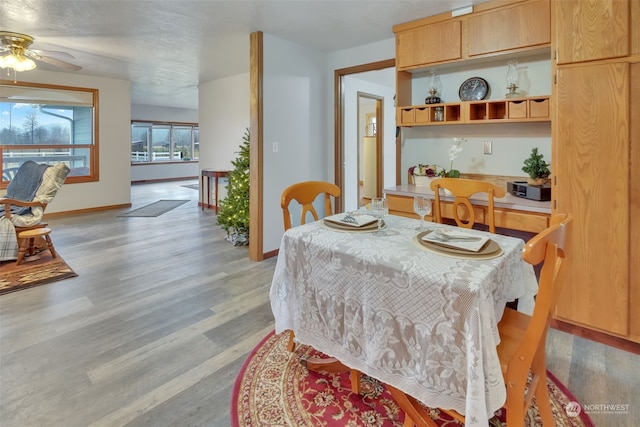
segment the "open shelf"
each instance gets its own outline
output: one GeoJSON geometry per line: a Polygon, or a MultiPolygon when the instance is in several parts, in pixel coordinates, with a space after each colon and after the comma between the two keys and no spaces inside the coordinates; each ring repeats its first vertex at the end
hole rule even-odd
{"type": "Polygon", "coordinates": [[[467,102],[435,104],[397,107],[397,125],[407,127],[416,126],[482,123],[517,122],[550,121],[550,96],[539,96],[537,97],[515,98],[500,100],[471,101],[467,102]],[[440,108],[441,114],[437,113],[440,108]]]}

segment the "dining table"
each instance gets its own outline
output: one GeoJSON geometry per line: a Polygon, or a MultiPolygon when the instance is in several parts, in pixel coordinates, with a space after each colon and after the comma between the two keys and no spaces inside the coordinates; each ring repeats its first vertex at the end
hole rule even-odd
{"type": "Polygon", "coordinates": [[[428,406],[455,410],[465,415],[467,426],[487,426],[489,418],[506,402],[506,391],[496,348],[500,341],[497,326],[507,303],[523,296],[528,281],[536,279],[532,267],[521,259],[523,239],[483,231],[427,222],[424,231],[419,230],[420,220],[387,214],[381,234],[373,228],[363,229],[343,227],[321,220],[291,228],[283,234],[270,290],[270,299],[277,333],[292,329],[296,340],[338,360],[343,364],[402,391],[428,406]],[[486,256],[425,245],[423,234],[458,230],[487,240],[498,249],[486,256]]]}

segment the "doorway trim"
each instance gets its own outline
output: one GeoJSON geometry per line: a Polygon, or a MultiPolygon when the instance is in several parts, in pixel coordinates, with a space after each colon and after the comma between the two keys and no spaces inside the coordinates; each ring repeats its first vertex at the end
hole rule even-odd
{"type": "MultiPolygon", "coordinates": [[[[351,74],[356,74],[369,71],[381,70],[388,68],[395,67],[395,58],[386,60],[339,69],[334,71],[334,151],[334,178],[335,184],[339,186],[342,192],[344,192],[344,93],[344,77],[351,74]]],[[[342,196],[335,199],[335,212],[340,212],[344,210],[344,200],[342,196]]]]}
{"type": "MultiPolygon", "coordinates": [[[[375,197],[382,197],[384,170],[383,172],[384,159],[383,140],[384,130],[383,97],[376,95],[358,91],[357,96],[358,121],[359,121],[361,116],[360,107],[360,97],[375,101],[375,111],[373,115],[376,119],[376,131],[374,135],[375,139],[376,163],[375,197]]],[[[363,160],[360,148],[360,142],[364,137],[369,135],[360,135],[361,126],[359,122],[358,124],[358,145],[359,145],[357,158],[358,160],[358,176],[359,182],[362,178],[360,175],[360,167],[363,160]]],[[[358,190],[358,198],[360,199],[360,195],[358,190]]],[[[359,207],[360,200],[358,204],[359,207]]]]}

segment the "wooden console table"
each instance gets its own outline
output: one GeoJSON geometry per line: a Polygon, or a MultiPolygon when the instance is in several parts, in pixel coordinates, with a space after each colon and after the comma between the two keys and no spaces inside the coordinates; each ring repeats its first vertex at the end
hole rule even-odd
{"type": "Polygon", "coordinates": [[[221,171],[210,169],[202,169],[201,174],[201,187],[203,192],[202,195],[202,209],[203,211],[206,205],[207,208],[214,209],[217,213],[219,209],[218,202],[219,178],[228,177],[228,171],[221,171]],[[214,205],[211,205],[210,201],[211,195],[211,182],[213,178],[215,191],[214,201],[214,205]],[[204,200],[204,186],[205,176],[207,179],[207,188],[206,186],[207,202],[205,206],[204,200]]]}

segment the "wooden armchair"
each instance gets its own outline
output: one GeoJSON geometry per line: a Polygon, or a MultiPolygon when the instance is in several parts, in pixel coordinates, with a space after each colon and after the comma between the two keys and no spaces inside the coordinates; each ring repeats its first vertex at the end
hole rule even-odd
{"type": "MultiPolygon", "coordinates": [[[[528,242],[523,250],[522,259],[533,266],[543,263],[540,276],[538,293],[532,317],[507,307],[498,326],[501,341],[497,348],[507,392],[507,398],[504,407],[506,411],[506,425],[510,427],[524,426],[525,416],[534,396],[544,426],[554,426],[555,424],[548,395],[546,370],[545,345],[549,322],[558,300],[563,284],[562,270],[563,262],[568,255],[565,245],[572,220],[571,214],[556,214],[551,217],[551,225],[528,242]]],[[[406,411],[405,426],[435,426],[425,409],[419,402],[397,389],[388,387],[398,403],[406,411]]],[[[455,411],[440,409],[463,423],[465,418],[455,411]]]]}
{"type": "Polygon", "coordinates": [[[66,164],[60,163],[54,166],[27,161],[23,163],[16,173],[7,190],[6,196],[0,199],[0,207],[4,207],[4,212],[0,211],[0,219],[2,223],[0,231],[0,248],[13,252],[15,248],[17,257],[17,235],[23,231],[46,227],[48,225],[42,221],[46,207],[53,199],[64,182],[70,170],[66,164]],[[7,232],[12,227],[15,232],[7,232]],[[31,200],[22,200],[29,197],[31,200]],[[23,188],[17,190],[18,186],[23,188]]]}
{"type": "Polygon", "coordinates": [[[488,218],[487,223],[490,232],[495,233],[494,197],[504,197],[506,193],[505,189],[498,187],[491,183],[485,181],[469,179],[455,178],[440,178],[432,181],[430,185],[435,194],[435,220],[439,223],[443,223],[443,216],[440,189],[447,190],[452,193],[455,198],[453,205],[453,217],[456,223],[459,227],[472,228],[476,221],[476,216],[473,206],[470,201],[471,196],[478,193],[486,193],[488,198],[488,218]],[[462,206],[463,213],[459,212],[462,206]]]}

